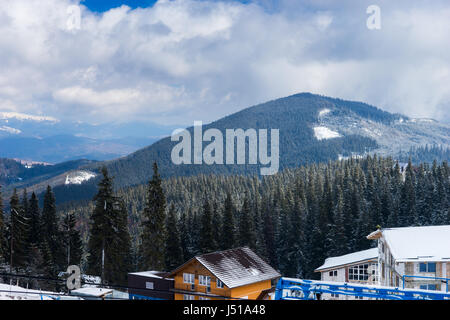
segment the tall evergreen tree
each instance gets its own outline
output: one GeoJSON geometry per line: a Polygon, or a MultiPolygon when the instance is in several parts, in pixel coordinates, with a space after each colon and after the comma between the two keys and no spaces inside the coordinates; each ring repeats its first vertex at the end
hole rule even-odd
{"type": "Polygon", "coordinates": [[[127,274],[131,266],[131,243],[127,227],[127,213],[122,199],[114,196],[113,191],[113,180],[109,175],[106,167],[102,167],[102,173],[103,177],[98,186],[98,193],[94,198],[95,204],[95,208],[91,218],[91,222],[90,235],[88,243],[88,254],[87,273],[94,275],[102,275],[103,283],[124,284],[126,280],[127,274]]]}
{"type": "Polygon", "coordinates": [[[29,204],[29,242],[30,244],[39,245],[40,241],[42,237],[41,232],[41,218],[39,206],[38,199],[35,193],[33,191],[29,204]]]}
{"type": "Polygon", "coordinates": [[[12,197],[11,195],[10,204],[10,214],[9,233],[9,237],[8,242],[10,247],[9,250],[12,255],[10,254],[9,258],[12,263],[12,267],[16,270],[22,269],[26,267],[27,259],[26,253],[27,239],[26,239],[28,224],[22,207],[19,200],[16,189],[15,188],[12,197]]]}
{"type": "Polygon", "coordinates": [[[234,216],[235,214],[235,210],[230,193],[227,194],[224,205],[223,218],[223,223],[221,243],[221,250],[231,249],[236,246],[236,239],[235,220],[234,216]]]}
{"type": "Polygon", "coordinates": [[[69,213],[64,216],[62,226],[62,232],[64,236],[64,247],[67,259],[66,260],[67,266],[76,265],[80,266],[82,257],[83,250],[81,238],[80,233],[76,228],[76,221],[75,217],[73,213],[69,213]]]}
{"type": "Polygon", "coordinates": [[[205,200],[203,208],[203,213],[201,219],[200,243],[200,248],[202,253],[209,253],[214,251],[217,246],[215,243],[216,241],[213,233],[212,216],[211,207],[208,201],[205,200]]]}
{"type": "Polygon", "coordinates": [[[5,224],[4,220],[3,203],[1,188],[1,185],[0,188],[0,263],[4,262],[6,259],[5,260],[6,250],[6,243],[5,224]]]}
{"type": "Polygon", "coordinates": [[[51,263],[53,268],[56,270],[63,268],[64,264],[64,254],[62,245],[63,239],[58,227],[59,223],[56,211],[55,197],[51,187],[47,186],[46,192],[44,196],[43,206],[41,220],[42,240],[46,242],[49,248],[52,257],[52,261],[48,261],[48,263],[51,263]]]}
{"type": "Polygon", "coordinates": [[[240,217],[241,217],[239,225],[239,246],[249,246],[253,251],[256,247],[256,234],[254,226],[254,222],[249,200],[248,196],[246,196],[243,204],[240,217]]]}
{"type": "Polygon", "coordinates": [[[146,204],[143,213],[143,222],[142,220],[143,231],[141,237],[141,268],[149,270],[161,270],[165,269],[165,240],[166,236],[165,225],[165,221],[166,199],[161,185],[162,181],[158,171],[157,163],[153,163],[153,176],[148,185],[146,204]]]}
{"type": "Polygon", "coordinates": [[[173,203],[170,207],[166,220],[166,228],[167,232],[166,243],[166,256],[165,254],[166,262],[165,260],[167,270],[171,271],[178,267],[184,262],[182,246],[181,243],[179,230],[177,225],[177,221],[175,209],[173,203]]]}

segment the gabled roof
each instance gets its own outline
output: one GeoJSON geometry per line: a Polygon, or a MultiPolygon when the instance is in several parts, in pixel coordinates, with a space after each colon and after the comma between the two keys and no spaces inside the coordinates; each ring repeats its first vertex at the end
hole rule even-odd
{"type": "Polygon", "coordinates": [[[340,266],[347,265],[356,264],[356,263],[370,260],[377,259],[378,255],[378,248],[372,248],[370,249],[356,252],[340,256],[327,258],[324,264],[315,270],[316,272],[325,270],[327,269],[336,268],[340,266]]]}
{"type": "Polygon", "coordinates": [[[390,249],[392,255],[396,261],[446,261],[450,262],[450,225],[443,225],[439,226],[406,227],[400,228],[390,228],[382,230],[382,235],[390,249]]]}
{"type": "Polygon", "coordinates": [[[249,284],[272,279],[280,277],[281,275],[246,246],[241,248],[233,249],[196,256],[175,270],[171,272],[169,276],[172,276],[192,261],[196,260],[201,264],[229,288],[233,288],[249,284]]]}

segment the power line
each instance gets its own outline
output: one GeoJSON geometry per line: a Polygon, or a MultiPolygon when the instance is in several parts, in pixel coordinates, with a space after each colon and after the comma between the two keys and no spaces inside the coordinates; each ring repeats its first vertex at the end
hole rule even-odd
{"type": "MultiPolygon", "coordinates": [[[[127,289],[128,292],[130,288],[134,290],[148,291],[154,293],[166,293],[173,294],[177,293],[182,294],[187,294],[197,296],[202,296],[210,298],[220,298],[228,300],[247,300],[249,299],[231,297],[218,295],[212,295],[205,293],[196,292],[177,289],[167,290],[162,290],[152,289],[137,287],[132,287],[115,284],[109,284],[105,286],[102,284],[97,284],[87,281],[81,280],[81,284],[92,285],[102,289],[127,289]]],[[[46,281],[58,282],[62,282],[66,283],[67,279],[59,279],[28,275],[0,273],[0,276],[14,277],[19,278],[25,278],[46,281]]],[[[120,300],[126,300],[121,298],[113,298],[120,300]]],[[[62,293],[58,295],[68,295],[62,293]]],[[[4,290],[0,290],[0,292],[5,292],[4,290]]],[[[29,289],[32,290],[37,290],[35,289],[29,289]]],[[[46,294],[49,295],[54,295],[52,294],[46,294]]]]}

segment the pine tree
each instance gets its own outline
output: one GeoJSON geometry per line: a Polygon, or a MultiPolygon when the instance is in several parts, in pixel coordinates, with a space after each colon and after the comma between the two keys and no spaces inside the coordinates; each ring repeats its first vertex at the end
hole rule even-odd
{"type": "Polygon", "coordinates": [[[82,254],[82,243],[80,233],[76,228],[76,222],[74,214],[68,212],[63,219],[62,228],[62,232],[64,236],[64,250],[66,254],[67,258],[66,260],[67,266],[74,265],[80,266],[81,262],[82,254]]]}
{"type": "Polygon", "coordinates": [[[221,238],[221,233],[222,221],[218,206],[216,202],[215,201],[213,205],[212,222],[213,235],[215,242],[214,240],[213,247],[213,251],[217,251],[220,250],[220,245],[218,240],[222,239],[221,238]]]}
{"type": "Polygon", "coordinates": [[[88,243],[88,264],[87,273],[94,275],[102,275],[103,283],[124,284],[126,280],[127,274],[131,266],[131,241],[128,233],[127,224],[127,213],[123,200],[113,195],[113,180],[109,175],[106,167],[102,167],[102,173],[103,177],[98,186],[98,192],[94,199],[96,205],[93,213],[91,217],[91,222],[90,235],[88,243]]]}
{"type": "Polygon", "coordinates": [[[22,269],[26,267],[27,260],[26,251],[27,240],[26,238],[28,225],[24,212],[19,200],[16,189],[15,188],[13,194],[10,200],[10,209],[9,238],[10,252],[12,251],[12,256],[9,257],[13,265],[9,267],[15,268],[17,272],[17,270],[22,269]],[[11,248],[11,241],[12,243],[12,250],[11,248]]]}
{"type": "Polygon", "coordinates": [[[253,217],[251,211],[250,204],[248,196],[246,196],[242,207],[241,213],[241,217],[239,225],[239,246],[247,246],[253,250],[255,249],[256,245],[256,235],[254,225],[253,217]]]}
{"type": "Polygon", "coordinates": [[[6,250],[6,242],[5,225],[4,221],[3,202],[1,189],[1,185],[0,187],[0,263],[4,262],[6,259],[5,260],[6,250]]]}
{"type": "Polygon", "coordinates": [[[235,217],[234,219],[235,209],[233,203],[232,204],[231,194],[227,193],[224,205],[223,219],[223,223],[221,245],[222,250],[232,249],[236,246],[235,227],[235,217]]]}
{"type": "Polygon", "coordinates": [[[65,265],[64,260],[64,253],[62,247],[63,239],[58,227],[58,220],[56,212],[55,197],[51,187],[47,185],[47,189],[44,198],[41,220],[42,240],[46,242],[50,251],[53,260],[47,262],[52,264],[52,268],[57,270],[61,268],[65,265]]]}
{"type": "Polygon", "coordinates": [[[167,232],[166,245],[166,256],[165,254],[166,262],[165,260],[167,270],[173,270],[179,266],[184,262],[183,253],[181,243],[179,230],[177,224],[175,209],[174,205],[172,204],[169,210],[166,220],[166,228],[167,232]]]}
{"type": "Polygon", "coordinates": [[[29,243],[31,244],[38,245],[42,237],[41,236],[41,218],[39,206],[38,201],[38,199],[35,193],[33,192],[30,200],[29,213],[29,239],[29,243]]]}
{"type": "Polygon", "coordinates": [[[210,205],[208,201],[206,200],[203,207],[203,213],[201,219],[200,243],[200,249],[203,254],[213,252],[217,246],[215,243],[216,241],[213,234],[212,218],[212,214],[210,205]]]}
{"type": "Polygon", "coordinates": [[[166,236],[165,225],[165,221],[166,199],[161,185],[162,181],[158,171],[157,163],[154,163],[153,168],[153,176],[148,185],[146,204],[143,214],[143,219],[142,224],[143,228],[143,232],[141,236],[141,253],[142,263],[141,268],[149,270],[163,270],[165,267],[165,240],[166,236]]]}

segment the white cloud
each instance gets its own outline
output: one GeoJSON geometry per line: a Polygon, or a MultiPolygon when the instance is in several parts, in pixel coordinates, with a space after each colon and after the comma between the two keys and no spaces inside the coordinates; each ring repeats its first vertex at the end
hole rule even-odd
{"type": "Polygon", "coordinates": [[[371,31],[366,28],[366,9],[370,2],[330,1],[259,0],[247,5],[235,2],[180,0],[160,1],[152,8],[132,10],[125,5],[102,14],[95,14],[82,7],[81,30],[67,30],[68,7],[79,2],[68,0],[16,0],[0,2],[0,110],[46,115],[89,122],[147,120],[190,125],[195,120],[210,121],[257,103],[303,91],[368,102],[393,112],[401,112],[414,117],[428,117],[449,120],[450,92],[450,43],[448,39],[450,28],[450,7],[444,0],[426,4],[420,1],[379,1],[382,20],[381,30],[371,31]]]}

